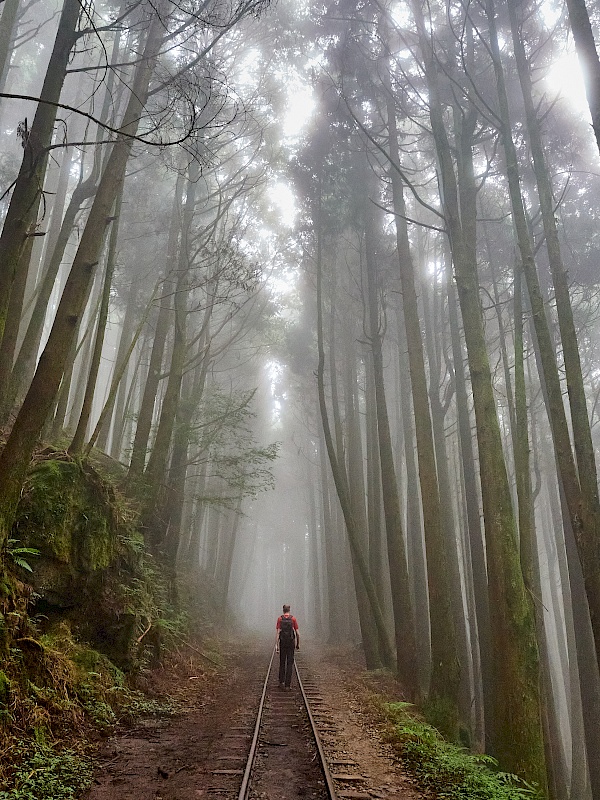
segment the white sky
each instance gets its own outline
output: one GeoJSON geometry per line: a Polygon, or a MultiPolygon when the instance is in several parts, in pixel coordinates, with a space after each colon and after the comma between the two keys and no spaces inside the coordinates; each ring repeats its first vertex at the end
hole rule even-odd
{"type": "Polygon", "coordinates": [[[283,123],[283,130],[285,138],[296,138],[301,135],[305,126],[311,119],[315,109],[315,104],[312,88],[306,84],[295,80],[288,87],[288,94],[286,108],[286,114],[283,123]]]}
{"type": "Polygon", "coordinates": [[[581,113],[589,114],[582,74],[576,53],[571,52],[566,54],[554,63],[544,80],[547,90],[551,94],[558,93],[569,106],[581,113]]]}

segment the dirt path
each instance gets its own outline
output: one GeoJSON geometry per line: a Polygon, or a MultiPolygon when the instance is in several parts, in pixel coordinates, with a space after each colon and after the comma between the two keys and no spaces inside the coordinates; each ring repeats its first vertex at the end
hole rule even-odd
{"type": "MultiPolygon", "coordinates": [[[[169,718],[150,718],[130,730],[118,732],[107,741],[99,754],[99,765],[94,786],[85,794],[85,800],[192,800],[196,798],[227,800],[236,796],[255,713],[256,704],[270,655],[268,643],[257,643],[240,654],[230,654],[227,668],[205,679],[181,673],[172,681],[172,692],[184,705],[185,711],[169,718]]],[[[356,779],[340,785],[339,798],[383,798],[387,800],[417,800],[425,797],[395,763],[390,748],[382,742],[359,695],[356,663],[349,667],[308,646],[300,654],[300,668],[309,670],[323,698],[319,714],[327,723],[323,739],[328,758],[340,762],[352,762],[356,779]]],[[[259,797],[269,800],[269,792],[263,791],[259,797]]]]}
{"type": "MultiPolygon", "coordinates": [[[[368,704],[367,692],[360,678],[362,669],[351,653],[309,649],[300,659],[318,684],[323,703],[320,713],[334,729],[329,735],[322,733],[327,759],[333,774],[347,774],[352,780],[344,787],[344,781],[336,781],[338,798],[381,798],[387,800],[424,800],[432,795],[420,791],[413,779],[401,769],[390,745],[383,741],[368,704]],[[362,778],[359,782],[354,781],[355,776],[362,778]]],[[[397,691],[393,681],[387,680],[387,691],[397,691]]]]}
{"type": "MultiPolygon", "coordinates": [[[[249,728],[252,722],[252,702],[264,675],[270,654],[262,646],[245,650],[243,657],[232,653],[227,656],[227,667],[206,678],[192,674],[177,674],[170,685],[168,674],[161,677],[161,683],[169,688],[169,692],[186,710],[171,717],[149,718],[133,729],[117,733],[108,740],[100,753],[100,763],[93,788],[84,795],[85,800],[189,800],[211,796],[209,789],[221,788],[213,770],[219,767],[232,768],[233,761],[227,764],[212,760],[212,751],[219,746],[219,741],[231,727],[249,728]]],[[[242,754],[245,749],[245,741],[240,738],[239,749],[242,754]]]]}

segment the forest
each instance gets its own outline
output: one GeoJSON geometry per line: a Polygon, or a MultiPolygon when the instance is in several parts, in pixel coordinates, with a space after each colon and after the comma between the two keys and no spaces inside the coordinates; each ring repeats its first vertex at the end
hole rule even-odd
{"type": "Polygon", "coordinates": [[[209,604],[215,621],[239,616],[249,630],[269,631],[282,602],[291,602],[305,632],[317,641],[358,646],[367,671],[388,671],[441,735],[475,753],[487,754],[541,798],[600,800],[600,502],[596,461],[600,442],[600,59],[600,3],[590,0],[18,0],[0,0],[0,724],[0,746],[33,725],[26,686],[18,677],[62,631],[127,671],[138,658],[157,658],[190,608],[209,604]]]}

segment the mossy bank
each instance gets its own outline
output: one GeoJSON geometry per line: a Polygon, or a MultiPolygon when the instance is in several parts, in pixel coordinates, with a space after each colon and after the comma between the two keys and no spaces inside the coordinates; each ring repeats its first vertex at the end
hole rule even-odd
{"type": "Polygon", "coordinates": [[[134,505],[117,489],[117,481],[94,465],[48,450],[37,456],[28,475],[9,542],[4,554],[5,584],[0,607],[0,800],[40,797],[75,798],[91,775],[85,740],[113,727],[117,720],[151,705],[136,689],[145,669],[159,660],[164,649],[185,636],[188,619],[171,604],[172,593],[159,562],[145,549],[134,505]]]}

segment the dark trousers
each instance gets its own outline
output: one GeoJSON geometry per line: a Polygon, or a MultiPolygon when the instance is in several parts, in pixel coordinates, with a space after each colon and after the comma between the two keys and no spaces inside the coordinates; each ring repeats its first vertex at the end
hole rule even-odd
{"type": "Polygon", "coordinates": [[[290,645],[280,645],[280,650],[279,654],[280,658],[279,673],[279,684],[285,683],[287,687],[291,686],[291,681],[294,662],[294,656],[295,644],[293,643],[290,645]]]}

